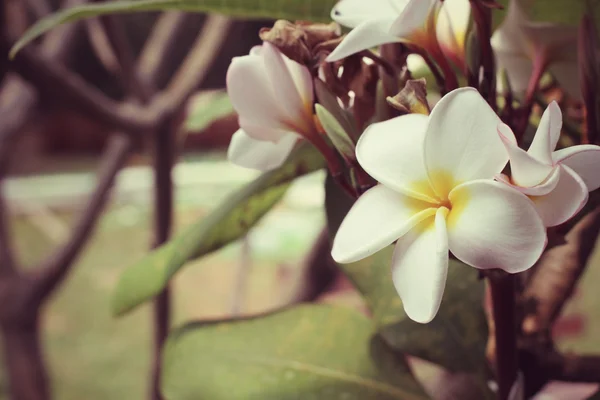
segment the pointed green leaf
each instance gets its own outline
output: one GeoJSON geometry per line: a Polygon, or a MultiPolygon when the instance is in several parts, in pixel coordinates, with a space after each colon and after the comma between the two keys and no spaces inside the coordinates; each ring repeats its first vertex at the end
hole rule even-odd
{"type": "Polygon", "coordinates": [[[333,145],[345,159],[351,162],[356,159],[355,150],[355,145],[354,143],[346,131],[334,116],[325,108],[319,104],[315,104],[315,110],[318,118],[325,131],[327,136],[331,141],[333,145]]]}
{"type": "Polygon", "coordinates": [[[322,157],[312,146],[305,144],[294,152],[283,166],[275,170],[265,173],[249,184],[233,194],[219,207],[208,216],[191,225],[167,243],[151,252],[141,260],[124,271],[120,278],[112,299],[112,309],[114,314],[119,315],[129,311],[160,293],[170,280],[188,261],[210,253],[241,237],[265,215],[284,195],[293,179],[322,168],[324,164],[322,157]]]}
{"type": "Polygon", "coordinates": [[[411,375],[403,360],[390,360],[391,352],[382,352],[378,342],[370,343],[373,325],[369,319],[351,309],[324,305],[306,305],[256,318],[235,321],[191,324],[171,333],[164,351],[161,385],[163,393],[168,400],[191,400],[200,399],[223,400],[245,400],[249,399],[274,400],[309,399],[320,400],[344,399],[349,400],[423,400],[428,398],[411,375]],[[370,357],[371,350],[375,361],[370,357]]]}
{"type": "Polygon", "coordinates": [[[17,42],[12,49],[10,54],[11,58],[26,45],[48,31],[62,24],[88,18],[109,14],[175,10],[195,12],[212,12],[242,18],[253,18],[303,20],[318,22],[329,22],[331,9],[337,0],[121,0],[87,4],[76,6],[56,12],[42,19],[30,28],[17,42]]]}
{"type": "MultiPolygon", "coordinates": [[[[397,351],[419,357],[443,366],[453,371],[472,372],[480,372],[487,377],[488,371],[485,350],[488,336],[487,323],[483,309],[484,286],[478,275],[478,271],[458,261],[450,260],[447,283],[440,310],[434,320],[428,324],[419,324],[407,318],[398,295],[392,283],[390,265],[392,257],[393,245],[359,262],[339,265],[364,297],[378,325],[381,337],[397,351]]],[[[330,232],[333,236],[354,201],[329,178],[326,182],[326,209],[330,232]]]]}

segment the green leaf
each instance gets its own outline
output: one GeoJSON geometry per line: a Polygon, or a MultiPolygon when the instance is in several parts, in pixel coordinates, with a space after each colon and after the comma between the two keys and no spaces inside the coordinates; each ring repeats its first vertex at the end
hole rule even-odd
{"type": "Polygon", "coordinates": [[[346,131],[334,116],[324,107],[320,104],[315,104],[315,109],[317,116],[327,135],[327,136],[331,141],[334,146],[346,160],[350,160],[351,161],[356,159],[355,152],[355,145],[354,143],[346,131]]]}
{"type": "Polygon", "coordinates": [[[245,18],[304,20],[316,22],[329,22],[331,9],[337,0],[122,0],[80,5],[62,10],[45,17],[32,26],[17,42],[11,50],[10,54],[11,58],[26,45],[48,31],[62,24],[88,18],[109,14],[175,10],[195,12],[209,12],[218,13],[234,17],[245,18]]]}
{"type": "MultiPolygon", "coordinates": [[[[363,296],[379,327],[380,336],[397,351],[416,356],[435,363],[454,371],[469,372],[480,372],[487,377],[488,370],[485,352],[488,336],[487,323],[483,309],[484,286],[478,275],[477,270],[455,260],[450,261],[447,283],[440,310],[434,320],[428,324],[419,324],[407,318],[391,278],[390,263],[392,258],[393,246],[387,248],[363,260],[350,264],[340,264],[341,268],[352,281],[363,296]]],[[[354,201],[329,178],[326,182],[326,209],[330,232],[333,236],[354,201]]]]}
{"type": "Polygon", "coordinates": [[[167,243],[151,252],[141,260],[124,271],[121,276],[112,299],[112,310],[115,315],[124,314],[160,293],[170,280],[188,261],[210,253],[241,237],[265,215],[284,195],[293,179],[324,167],[324,162],[320,154],[311,145],[305,144],[294,152],[283,166],[275,170],[265,173],[249,184],[233,194],[222,204],[208,216],[191,225],[167,243]]]}
{"type": "Polygon", "coordinates": [[[226,92],[221,91],[215,92],[207,92],[196,95],[191,102],[189,111],[185,122],[185,129],[188,131],[201,131],[208,127],[211,123],[218,119],[228,115],[234,112],[232,104],[226,92]]]}
{"type": "Polygon", "coordinates": [[[390,352],[381,352],[377,342],[370,344],[372,324],[368,318],[348,308],[319,305],[304,305],[277,313],[245,320],[190,324],[174,332],[168,340],[164,352],[161,386],[164,396],[170,400],[191,400],[200,399],[223,400],[285,400],[300,399],[329,400],[334,399],[421,400],[427,398],[403,361],[389,360],[390,352]],[[380,369],[370,356],[371,348],[377,351],[374,358],[383,360],[380,369]]]}

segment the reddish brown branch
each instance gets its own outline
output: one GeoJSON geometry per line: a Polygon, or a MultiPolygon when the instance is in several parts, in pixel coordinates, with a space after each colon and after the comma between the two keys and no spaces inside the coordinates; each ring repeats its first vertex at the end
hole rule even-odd
{"type": "Polygon", "coordinates": [[[564,242],[545,252],[538,264],[524,292],[524,304],[530,309],[523,321],[523,331],[528,334],[549,332],[552,324],[560,314],[566,302],[570,298],[577,283],[584,271],[588,260],[594,248],[600,229],[600,208],[596,208],[579,221],[567,234],[564,242]]]}
{"type": "Polygon", "coordinates": [[[36,289],[35,294],[37,303],[41,303],[56,287],[63,279],[73,265],[75,260],[92,234],[97,221],[109,197],[110,190],[117,174],[126,162],[132,147],[132,139],[124,134],[117,134],[110,140],[98,172],[98,184],[85,207],[84,212],[75,226],[68,242],[62,247],[39,268],[34,271],[36,283],[36,289]]]}

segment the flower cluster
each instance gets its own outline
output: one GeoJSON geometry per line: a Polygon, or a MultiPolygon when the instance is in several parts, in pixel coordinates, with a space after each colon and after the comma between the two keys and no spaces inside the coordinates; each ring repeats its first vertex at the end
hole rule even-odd
{"type": "MultiPolygon", "coordinates": [[[[587,144],[568,147],[555,151],[562,127],[562,111],[556,102],[550,102],[539,123],[528,151],[522,149],[516,135],[475,88],[457,88],[456,69],[466,71],[465,42],[471,9],[468,0],[341,0],[332,11],[332,18],[341,25],[353,28],[322,62],[353,66],[357,59],[362,66],[353,70],[373,72],[362,60],[372,47],[384,44],[402,44],[402,49],[430,58],[432,65],[438,65],[445,79],[445,85],[439,89],[443,95],[429,115],[407,114],[381,120],[355,121],[363,132],[358,140],[346,134],[347,121],[335,121],[330,112],[332,103],[315,105],[315,83],[334,86],[336,75],[346,74],[341,68],[327,78],[325,66],[315,71],[285,56],[276,46],[268,42],[252,50],[248,56],[234,58],[227,75],[228,92],[239,117],[240,130],[233,136],[228,155],[235,164],[267,171],[280,166],[301,139],[314,144],[324,154],[333,175],[338,176],[341,172],[331,166],[345,161],[348,168],[365,172],[378,183],[366,187],[353,187],[358,198],[346,216],[333,240],[332,256],[339,263],[357,262],[395,243],[391,262],[392,279],[408,316],[419,323],[429,322],[436,316],[444,291],[450,251],[458,260],[481,270],[499,269],[516,274],[533,266],[547,246],[546,227],[561,225],[577,214],[588,200],[588,193],[600,187],[600,176],[595,171],[600,167],[600,146],[587,144]],[[343,64],[354,56],[354,64],[343,64]],[[333,129],[339,136],[329,135],[333,129]]],[[[528,22],[514,0],[511,1],[507,19],[491,40],[499,65],[508,70],[517,92],[527,89],[530,98],[542,73],[553,63],[555,69],[566,72],[557,62],[567,61],[558,48],[573,38],[560,30],[528,22]],[[549,35],[561,35],[560,46],[549,35]]],[[[356,116],[358,105],[341,98],[352,97],[349,87],[333,102],[343,113],[354,111],[356,116]]],[[[571,84],[566,91],[577,92],[571,84]]]]}

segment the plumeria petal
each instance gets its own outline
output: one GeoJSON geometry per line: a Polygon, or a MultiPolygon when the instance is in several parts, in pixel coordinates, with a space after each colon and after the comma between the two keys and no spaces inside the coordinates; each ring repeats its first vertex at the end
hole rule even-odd
{"type": "Polygon", "coordinates": [[[279,141],[283,137],[288,135],[291,133],[295,133],[286,127],[271,127],[262,123],[257,123],[251,119],[249,120],[242,116],[238,118],[240,126],[248,136],[258,140],[270,141],[275,142],[279,141]]]}
{"type": "Polygon", "coordinates": [[[538,185],[529,187],[523,187],[515,185],[511,182],[510,178],[503,174],[498,174],[495,178],[499,181],[504,183],[512,187],[522,193],[529,196],[540,196],[545,195],[549,193],[556,188],[559,180],[560,174],[560,168],[555,167],[552,171],[548,178],[538,185]]]}
{"type": "Polygon", "coordinates": [[[588,190],[586,185],[582,179],[570,168],[564,165],[557,167],[560,171],[560,178],[555,189],[546,195],[538,197],[532,197],[532,200],[545,225],[550,227],[562,224],[578,213],[588,200],[588,190]]]}
{"type": "MultiPolygon", "coordinates": [[[[499,70],[502,69],[506,71],[511,90],[515,93],[521,95],[526,91],[533,69],[533,64],[529,58],[519,53],[513,53],[502,51],[495,51],[498,61],[499,70]]],[[[499,87],[499,90],[505,91],[509,88],[499,87]]],[[[502,79],[498,79],[498,84],[502,83],[502,79]]]]}
{"type": "Polygon", "coordinates": [[[435,190],[441,196],[446,196],[451,188],[456,185],[469,180],[481,178],[492,178],[503,169],[508,160],[508,156],[495,130],[500,122],[499,118],[477,91],[472,88],[460,88],[449,93],[440,100],[432,110],[425,138],[424,155],[426,168],[435,190]],[[447,182],[443,177],[451,177],[454,182],[447,182]]]}
{"type": "Polygon", "coordinates": [[[386,121],[370,125],[365,131],[357,143],[356,150],[357,159],[366,172],[380,182],[391,188],[413,197],[432,202],[436,201],[435,194],[429,184],[428,178],[423,159],[423,152],[422,147],[428,120],[427,116],[420,114],[409,114],[386,121]]]}
{"type": "MultiPolygon", "coordinates": [[[[262,53],[266,70],[268,71],[267,76],[270,81],[274,97],[285,114],[287,121],[293,121],[297,124],[301,121],[308,121],[308,110],[312,105],[312,97],[309,103],[305,103],[299,92],[299,85],[306,86],[306,82],[299,82],[296,84],[295,79],[307,80],[309,85],[313,83],[308,69],[291,60],[286,61],[286,57],[269,42],[264,42],[262,53]],[[297,64],[302,69],[306,70],[306,73],[301,73],[296,67],[294,76],[287,66],[297,64]]],[[[302,130],[306,129],[306,126],[301,126],[302,130]]]]}
{"type": "Polygon", "coordinates": [[[366,192],[357,200],[344,219],[334,239],[332,251],[332,256],[336,262],[345,263],[353,262],[369,256],[389,245],[403,235],[422,220],[435,214],[435,209],[428,204],[400,194],[382,185],[377,185],[366,192]]]}
{"type": "Polygon", "coordinates": [[[252,121],[257,125],[261,125],[276,128],[286,129],[285,123],[281,122],[285,119],[285,115],[275,100],[273,95],[273,91],[265,67],[262,56],[255,56],[251,55],[234,58],[227,72],[227,91],[233,106],[239,115],[247,120],[252,121]]]}
{"type": "Polygon", "coordinates": [[[228,159],[235,164],[243,167],[267,171],[278,167],[285,161],[299,139],[297,135],[290,133],[280,138],[277,142],[258,140],[251,137],[244,130],[239,129],[232,137],[228,150],[228,159]]]}
{"type": "Polygon", "coordinates": [[[465,61],[465,41],[469,23],[471,10],[471,3],[467,0],[445,0],[438,16],[436,28],[436,36],[445,55],[456,63],[458,67],[463,68],[465,61]]]}
{"type": "Polygon", "coordinates": [[[592,145],[578,145],[559,150],[553,153],[553,158],[554,162],[570,167],[585,183],[589,191],[593,191],[600,187],[600,146],[592,145]]]}
{"type": "Polygon", "coordinates": [[[331,12],[331,18],[341,25],[353,28],[370,19],[387,18],[398,15],[401,9],[408,0],[373,0],[369,1],[359,0],[340,0],[334,7],[331,12]],[[398,5],[393,4],[398,2],[398,5]]]}
{"type": "Polygon", "coordinates": [[[556,101],[552,101],[545,110],[543,114],[533,140],[527,152],[529,154],[541,162],[548,165],[553,165],[552,154],[559,139],[562,126],[562,113],[556,101]]]}
{"type": "Polygon", "coordinates": [[[529,187],[538,186],[548,179],[554,168],[552,162],[548,163],[544,163],[519,147],[511,138],[514,137],[510,128],[505,124],[502,123],[498,125],[498,134],[508,153],[510,161],[512,181],[518,186],[529,187]]]}
{"type": "Polygon", "coordinates": [[[410,0],[402,9],[400,14],[391,27],[391,33],[397,37],[408,39],[411,34],[424,27],[428,16],[433,6],[438,0],[410,0]]]}
{"type": "Polygon", "coordinates": [[[489,180],[476,180],[461,185],[453,189],[449,197],[452,207],[447,219],[449,246],[450,250],[457,258],[474,267],[481,269],[499,268],[511,273],[521,272],[531,267],[538,259],[542,253],[546,244],[546,230],[531,201],[524,195],[501,183],[489,180]]]}
{"type": "Polygon", "coordinates": [[[395,248],[392,263],[392,271],[393,283],[400,296],[407,315],[413,320],[420,323],[428,323],[435,317],[440,305],[445,286],[448,267],[448,240],[445,220],[448,209],[441,206],[437,211],[435,217],[430,217],[416,226],[398,241],[395,248]]]}
{"type": "Polygon", "coordinates": [[[597,392],[600,387],[599,383],[578,383],[570,382],[550,381],[536,394],[530,400],[584,400],[593,398],[592,396],[597,392]]]}
{"type": "Polygon", "coordinates": [[[397,37],[390,33],[390,29],[395,19],[393,16],[393,17],[372,19],[364,22],[352,30],[326,59],[327,62],[333,62],[344,58],[361,51],[366,50],[379,45],[387,43],[393,43],[398,41],[397,37]]]}

